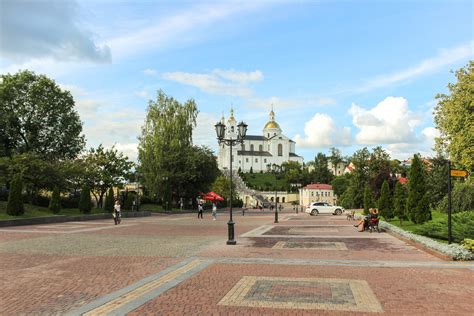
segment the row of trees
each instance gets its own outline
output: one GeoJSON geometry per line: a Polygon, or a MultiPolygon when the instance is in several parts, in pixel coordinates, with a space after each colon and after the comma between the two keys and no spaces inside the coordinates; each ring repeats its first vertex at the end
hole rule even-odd
{"type": "Polygon", "coordinates": [[[74,101],[69,91],[64,91],[52,80],[43,75],[37,75],[29,71],[22,71],[12,75],[1,75],[0,91],[0,192],[9,192],[10,200],[7,206],[8,214],[19,215],[23,213],[23,196],[32,204],[47,206],[55,213],[59,212],[61,205],[61,193],[85,192],[88,188],[96,200],[97,205],[102,206],[105,193],[109,188],[122,185],[131,177],[133,165],[128,158],[114,148],[106,149],[101,145],[84,152],[85,138],[82,132],[82,123],[76,110],[74,101]]]}

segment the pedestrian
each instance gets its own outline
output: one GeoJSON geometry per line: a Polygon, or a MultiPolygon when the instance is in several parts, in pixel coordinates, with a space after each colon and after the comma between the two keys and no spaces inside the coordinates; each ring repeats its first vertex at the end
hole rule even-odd
{"type": "Polygon", "coordinates": [[[217,207],[215,202],[213,202],[212,205],[212,212],[213,220],[216,220],[217,218],[217,207]]]}
{"type": "Polygon", "coordinates": [[[200,199],[200,195],[197,199],[198,205],[198,220],[199,218],[203,219],[203,202],[201,198],[200,199]]]}
{"type": "Polygon", "coordinates": [[[116,200],[115,201],[113,215],[114,220],[115,224],[116,225],[120,224],[121,220],[121,206],[119,201],[118,199],[116,200]]]}

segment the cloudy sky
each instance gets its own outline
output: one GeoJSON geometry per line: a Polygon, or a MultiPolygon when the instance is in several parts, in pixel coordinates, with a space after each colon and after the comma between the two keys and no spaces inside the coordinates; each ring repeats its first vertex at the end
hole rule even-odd
{"type": "Polygon", "coordinates": [[[193,142],[216,149],[214,126],[224,112],[227,119],[232,104],[237,119],[249,124],[249,134],[260,135],[272,104],[283,133],[297,142],[297,153],[309,161],[319,152],[328,153],[331,146],[339,147],[346,156],[363,147],[384,146],[394,158],[404,159],[416,152],[430,156],[436,131],[432,114],[437,93],[447,92],[447,83],[456,80],[450,71],[464,66],[473,56],[473,3],[467,0],[371,1],[200,1],[50,0],[0,0],[0,73],[13,73],[21,69],[28,69],[49,76],[74,95],[89,146],[114,145],[132,158],[136,157],[137,140],[149,99],[155,97],[158,88],[181,101],[191,98],[196,100],[200,112],[193,142]]]}

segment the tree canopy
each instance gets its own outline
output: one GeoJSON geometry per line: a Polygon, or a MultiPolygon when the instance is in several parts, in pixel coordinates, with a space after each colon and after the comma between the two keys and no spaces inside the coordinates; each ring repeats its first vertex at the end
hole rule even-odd
{"type": "Polygon", "coordinates": [[[76,157],[84,147],[85,141],[82,133],[82,124],[78,114],[74,108],[75,103],[69,91],[64,91],[52,80],[43,75],[37,75],[30,71],[25,70],[12,75],[10,74],[0,75],[0,156],[8,156],[29,152],[38,154],[49,159],[63,159],[76,157]]]}
{"type": "Polygon", "coordinates": [[[456,71],[457,83],[448,83],[449,94],[439,94],[436,96],[438,103],[435,109],[435,123],[440,132],[440,136],[437,140],[437,149],[442,152],[447,152],[450,158],[454,163],[459,164],[466,168],[470,171],[474,171],[474,61],[470,61],[468,65],[456,71]]]}

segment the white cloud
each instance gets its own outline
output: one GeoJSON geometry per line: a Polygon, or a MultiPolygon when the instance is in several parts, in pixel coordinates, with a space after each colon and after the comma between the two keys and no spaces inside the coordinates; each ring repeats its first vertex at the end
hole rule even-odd
{"type": "Polygon", "coordinates": [[[0,22],[0,37],[1,41],[0,50],[1,54],[11,60],[24,61],[34,58],[52,58],[56,60],[70,61],[85,60],[96,62],[111,62],[110,48],[106,45],[98,46],[94,41],[91,33],[83,29],[78,20],[78,6],[75,1],[69,0],[44,2],[40,1],[26,1],[4,0],[0,2],[1,17],[0,22]]]}
{"type": "Polygon", "coordinates": [[[223,2],[213,2],[196,5],[188,9],[173,14],[169,14],[167,17],[155,19],[154,24],[138,29],[131,30],[128,34],[118,36],[107,41],[107,43],[112,49],[114,56],[120,57],[130,55],[144,50],[165,48],[170,45],[196,41],[206,36],[211,32],[210,27],[218,23],[227,22],[232,21],[232,17],[242,13],[250,12],[272,4],[270,1],[227,1],[223,2]]]}
{"type": "Polygon", "coordinates": [[[251,72],[238,72],[233,70],[225,71],[216,69],[210,73],[197,73],[173,72],[163,73],[162,76],[165,79],[196,87],[205,92],[213,94],[247,97],[252,94],[252,90],[245,85],[249,82],[259,81],[263,79],[263,74],[258,70],[251,72]]]}
{"type": "Polygon", "coordinates": [[[350,145],[351,141],[351,131],[349,127],[338,126],[330,116],[326,114],[316,113],[311,120],[305,123],[304,133],[306,134],[303,137],[297,134],[294,139],[298,147],[307,148],[314,148],[336,146],[343,146],[350,145]]]}
{"type": "Polygon", "coordinates": [[[120,143],[116,143],[115,146],[116,149],[121,152],[126,156],[127,156],[129,160],[134,161],[138,161],[138,143],[123,143],[125,144],[120,143]]]}
{"type": "Polygon", "coordinates": [[[148,99],[149,97],[148,91],[144,89],[144,90],[134,92],[136,93],[134,94],[142,98],[148,99]]]}
{"type": "Polygon", "coordinates": [[[357,143],[367,145],[399,143],[413,143],[418,141],[415,133],[414,128],[420,124],[421,118],[419,114],[414,113],[409,110],[407,99],[400,97],[388,97],[369,110],[364,109],[354,104],[350,108],[349,112],[352,116],[353,124],[360,129],[356,136],[357,143]]]}
{"type": "Polygon", "coordinates": [[[368,81],[360,87],[353,89],[353,91],[360,92],[364,92],[375,89],[392,85],[400,82],[404,82],[416,77],[439,70],[448,65],[467,59],[472,58],[473,54],[473,46],[474,42],[469,42],[469,43],[448,49],[441,50],[438,55],[424,60],[413,66],[391,74],[382,75],[368,81]]]}
{"type": "Polygon", "coordinates": [[[152,76],[152,77],[157,75],[157,71],[154,69],[146,68],[148,69],[145,69],[141,72],[144,74],[148,76],[152,76]]]}

